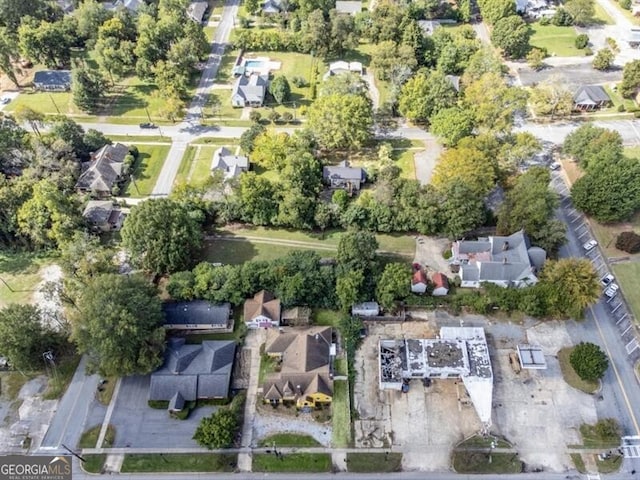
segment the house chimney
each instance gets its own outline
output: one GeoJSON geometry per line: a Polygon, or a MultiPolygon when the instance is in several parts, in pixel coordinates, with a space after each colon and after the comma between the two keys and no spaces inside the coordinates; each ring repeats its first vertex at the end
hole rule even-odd
{"type": "Polygon", "coordinates": [[[507,259],[505,256],[503,259],[503,264],[507,264],[507,259]]]}
{"type": "Polygon", "coordinates": [[[509,242],[507,241],[505,241],[502,247],[502,251],[507,251],[509,248],[509,242]]]}

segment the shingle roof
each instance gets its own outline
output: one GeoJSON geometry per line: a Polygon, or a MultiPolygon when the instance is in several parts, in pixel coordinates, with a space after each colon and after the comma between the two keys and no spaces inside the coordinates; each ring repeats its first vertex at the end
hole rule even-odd
{"type": "Polygon", "coordinates": [[[163,304],[163,310],[165,314],[165,324],[196,324],[217,325],[226,326],[229,320],[231,309],[230,303],[215,304],[202,300],[196,300],[187,302],[175,302],[163,304]]]}
{"type": "Polygon", "coordinates": [[[151,384],[149,394],[149,400],[170,400],[179,392],[185,401],[191,401],[197,398],[216,398],[228,396],[228,392],[235,353],[236,344],[232,341],[203,341],[202,344],[187,345],[184,338],[172,338],[165,354],[165,363],[151,375],[151,384]]]}
{"type": "Polygon", "coordinates": [[[575,104],[582,105],[596,105],[605,102],[610,102],[611,100],[609,96],[603,87],[599,85],[586,85],[578,88],[573,98],[575,104]]]}
{"type": "Polygon", "coordinates": [[[84,218],[93,224],[98,225],[102,225],[108,222],[115,208],[113,202],[109,200],[99,201],[93,200],[88,202],[82,214],[84,218]]]}
{"type": "Polygon", "coordinates": [[[230,150],[225,147],[221,147],[214,152],[211,167],[212,170],[222,170],[229,176],[236,176],[243,170],[247,170],[249,165],[249,161],[247,157],[233,154],[230,150]]]}
{"type": "Polygon", "coordinates": [[[281,305],[280,300],[274,298],[273,294],[264,290],[262,290],[255,295],[253,299],[246,300],[244,306],[244,321],[250,321],[259,316],[264,316],[275,321],[280,321],[281,305]]]}
{"type": "Polygon", "coordinates": [[[335,166],[327,166],[323,167],[323,178],[328,179],[358,180],[362,181],[365,177],[364,170],[359,167],[350,167],[348,161],[344,161],[335,166]]]}
{"type": "Polygon", "coordinates": [[[268,84],[268,76],[266,75],[252,74],[248,76],[244,75],[239,76],[234,85],[232,93],[232,96],[237,95],[241,96],[245,101],[262,103],[265,97],[268,84]]]}
{"type": "Polygon", "coordinates": [[[442,273],[438,272],[439,273],[434,273],[431,278],[435,286],[435,288],[444,288],[448,289],[449,287],[448,280],[446,276],[442,273]]]}
{"type": "Polygon", "coordinates": [[[195,1],[191,2],[187,8],[187,15],[194,21],[198,23],[202,22],[204,15],[208,7],[208,2],[204,1],[195,1]]]}
{"type": "Polygon", "coordinates": [[[413,275],[411,281],[412,285],[421,284],[427,284],[427,279],[425,273],[420,269],[421,270],[416,270],[413,275]]]}
{"type": "Polygon", "coordinates": [[[110,192],[112,188],[122,173],[124,159],[129,153],[129,148],[121,143],[117,143],[113,145],[106,145],[92,155],[92,159],[89,163],[88,167],[80,176],[76,184],[76,188],[84,190],[89,190],[101,192],[110,192]]]}
{"type": "Polygon", "coordinates": [[[330,354],[330,347],[332,340],[332,331],[330,327],[311,327],[303,330],[283,332],[275,331],[269,331],[265,349],[266,353],[282,355],[282,361],[281,372],[286,373],[301,373],[314,372],[324,368],[328,371],[330,354]]]}
{"type": "Polygon", "coordinates": [[[71,71],[67,70],[43,70],[35,72],[33,82],[35,84],[40,84],[52,86],[63,86],[67,87],[71,85],[72,78],[71,75],[71,71]]]}

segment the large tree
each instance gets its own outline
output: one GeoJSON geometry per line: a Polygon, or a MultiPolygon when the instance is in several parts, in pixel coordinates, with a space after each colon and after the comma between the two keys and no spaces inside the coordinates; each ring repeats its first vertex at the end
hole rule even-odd
{"type": "Polygon", "coordinates": [[[72,14],[77,20],[77,33],[85,42],[88,48],[92,48],[95,44],[100,28],[104,22],[111,18],[112,14],[109,10],[105,9],[102,4],[95,0],[84,0],[72,14]]]}
{"type": "Polygon", "coordinates": [[[593,60],[592,65],[594,69],[602,71],[606,71],[610,69],[613,64],[615,57],[614,53],[608,48],[603,48],[598,51],[595,56],[593,60]]]}
{"type": "Polygon", "coordinates": [[[95,111],[101,107],[106,93],[106,83],[103,77],[97,70],[93,70],[84,65],[80,65],[72,70],[72,89],[73,101],[77,107],[86,112],[91,112],[95,111]]]}
{"type": "Polygon", "coordinates": [[[16,87],[19,87],[14,60],[18,57],[19,53],[18,42],[15,36],[5,27],[0,27],[0,71],[6,75],[16,87]]]}
{"type": "Polygon", "coordinates": [[[378,44],[372,54],[371,65],[375,72],[377,77],[382,80],[392,80],[396,74],[407,69],[411,72],[417,65],[415,51],[410,46],[396,43],[390,40],[386,40],[378,44]]]}
{"type": "Polygon", "coordinates": [[[532,89],[530,95],[530,101],[531,107],[536,115],[546,116],[547,114],[553,120],[559,117],[561,118],[570,115],[573,109],[573,92],[569,90],[560,78],[554,78],[541,82],[532,89]]]}
{"type": "Polygon", "coordinates": [[[444,234],[453,239],[459,239],[466,233],[480,226],[484,223],[486,218],[483,198],[479,196],[468,186],[463,183],[455,182],[448,185],[441,190],[444,200],[440,207],[439,215],[443,224],[442,229],[444,234]]]}
{"type": "Polygon", "coordinates": [[[626,63],[623,70],[623,77],[620,86],[620,93],[626,98],[633,98],[637,93],[638,89],[640,86],[640,60],[633,60],[626,63]]]}
{"type": "Polygon", "coordinates": [[[291,93],[291,89],[288,81],[285,75],[277,75],[269,84],[269,92],[273,97],[277,104],[282,104],[287,101],[288,101],[291,93]]]}
{"type": "Polygon", "coordinates": [[[333,94],[321,97],[312,104],[308,111],[308,127],[313,133],[319,145],[325,148],[359,148],[372,137],[373,115],[371,101],[363,95],[350,94],[346,95],[333,94]],[[332,128],[327,128],[328,124],[332,128]]]}
{"type": "Polygon", "coordinates": [[[38,308],[32,305],[11,304],[0,310],[0,352],[8,359],[10,364],[17,369],[25,371],[40,370],[45,367],[43,354],[50,350],[55,350],[61,343],[61,337],[56,331],[43,323],[38,308]]]}
{"type": "Polygon", "coordinates": [[[393,309],[397,301],[405,299],[410,294],[410,283],[411,273],[409,267],[403,263],[388,263],[385,267],[381,277],[379,279],[376,291],[376,297],[381,306],[388,310],[393,309]]]}
{"type": "Polygon", "coordinates": [[[198,216],[186,206],[171,199],[164,198],[147,200],[132,208],[130,215],[126,218],[122,231],[122,238],[123,246],[128,250],[135,265],[156,274],[163,274],[183,270],[192,263],[195,253],[200,247],[202,243],[202,230],[198,216]]]}
{"type": "Polygon", "coordinates": [[[595,5],[594,0],[568,0],[564,5],[564,7],[571,17],[575,25],[582,26],[592,23],[595,15],[595,5]]]}
{"type": "Polygon", "coordinates": [[[350,270],[345,272],[336,279],[336,294],[341,308],[344,312],[348,312],[351,307],[363,299],[364,273],[360,270],[350,270]]]}
{"type": "Polygon", "coordinates": [[[463,147],[448,149],[442,154],[434,170],[432,184],[438,188],[447,188],[450,184],[460,183],[465,185],[475,194],[479,196],[484,196],[495,186],[495,169],[491,159],[490,159],[478,149],[463,147]]]}
{"type": "Polygon", "coordinates": [[[60,68],[69,66],[71,58],[71,49],[77,41],[69,23],[63,20],[51,23],[44,20],[38,23],[33,19],[28,17],[20,26],[18,30],[18,36],[20,49],[23,55],[31,60],[35,63],[43,63],[49,68],[60,68]]]}
{"type": "Polygon", "coordinates": [[[516,14],[516,6],[514,0],[480,0],[478,3],[484,20],[493,25],[497,23],[500,19],[511,16],[516,14]]]}
{"type": "Polygon", "coordinates": [[[540,275],[540,279],[546,294],[547,311],[553,316],[566,317],[577,319],[582,317],[585,308],[597,300],[601,294],[601,290],[597,273],[589,260],[580,258],[567,258],[556,261],[547,261],[540,275]]]}
{"type": "Polygon", "coordinates": [[[618,132],[596,126],[591,123],[586,123],[575,130],[567,136],[562,148],[564,153],[573,157],[580,165],[582,169],[587,170],[598,165],[615,163],[621,159],[623,155],[623,151],[622,138],[618,132]]]}
{"type": "Polygon", "coordinates": [[[529,41],[531,34],[530,28],[522,18],[518,15],[514,15],[500,19],[497,21],[491,34],[491,40],[494,45],[502,50],[505,56],[512,59],[519,59],[525,57],[530,48],[529,41]]]}
{"type": "Polygon", "coordinates": [[[575,371],[582,380],[594,382],[602,378],[608,368],[608,359],[606,355],[597,344],[581,342],[572,349],[569,360],[571,365],[575,371]]]}
{"type": "Polygon", "coordinates": [[[90,369],[106,376],[123,376],[149,373],[161,366],[165,335],[161,302],[155,287],[142,276],[132,275],[104,274],[93,279],[81,290],[76,302],[77,307],[70,310],[73,330],[72,337],[80,352],[88,355],[90,369]]]}
{"type": "Polygon", "coordinates": [[[463,138],[471,135],[474,127],[474,121],[473,114],[467,110],[459,107],[452,107],[441,110],[431,117],[430,122],[430,131],[439,137],[446,146],[453,147],[463,138]]]}
{"type": "Polygon", "coordinates": [[[457,93],[450,82],[441,71],[433,71],[428,73],[420,72],[406,82],[401,91],[399,99],[399,109],[400,113],[411,121],[422,122],[427,122],[430,118],[441,110],[455,106],[457,98],[457,93]]]}
{"type": "Polygon", "coordinates": [[[378,243],[374,234],[366,231],[351,231],[343,234],[340,238],[338,245],[336,257],[341,270],[345,272],[353,270],[359,270],[366,276],[371,275],[377,268],[377,262],[376,251],[378,247],[378,243]]]}

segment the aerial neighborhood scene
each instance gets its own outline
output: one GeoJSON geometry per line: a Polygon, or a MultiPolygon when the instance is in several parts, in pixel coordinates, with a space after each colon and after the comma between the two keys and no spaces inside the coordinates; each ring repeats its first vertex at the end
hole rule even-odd
{"type": "Polygon", "coordinates": [[[120,474],[130,478],[289,478],[385,475],[398,478],[640,479],[640,1],[629,0],[0,0],[0,466],[42,457],[65,463],[76,479],[120,474]]]}

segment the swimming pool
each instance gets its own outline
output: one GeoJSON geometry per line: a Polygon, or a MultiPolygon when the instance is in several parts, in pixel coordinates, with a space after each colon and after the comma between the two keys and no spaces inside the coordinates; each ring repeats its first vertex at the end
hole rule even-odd
{"type": "Polygon", "coordinates": [[[265,67],[265,62],[260,60],[245,60],[244,66],[248,68],[259,69],[261,69],[265,67]]]}

